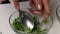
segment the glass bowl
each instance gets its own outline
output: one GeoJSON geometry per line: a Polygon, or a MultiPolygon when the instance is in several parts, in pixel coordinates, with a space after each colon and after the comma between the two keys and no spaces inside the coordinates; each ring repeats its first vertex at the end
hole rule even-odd
{"type": "Polygon", "coordinates": [[[59,22],[60,22],[60,5],[58,5],[56,9],[56,15],[59,22]]]}
{"type": "MultiPolygon", "coordinates": [[[[53,24],[53,20],[51,16],[49,16],[47,21],[46,19],[47,22],[45,23],[41,23],[39,26],[41,31],[40,32],[42,33],[39,33],[40,34],[47,34],[50,29],[51,28],[53,24]]],[[[12,30],[16,32],[18,34],[38,34],[38,33],[34,32],[32,33],[27,32],[23,32],[19,30],[16,30],[12,24],[15,18],[19,17],[19,15],[18,11],[16,11],[12,13],[9,18],[9,25],[10,25],[12,30]]],[[[24,11],[25,13],[32,16],[33,18],[34,15],[29,12],[24,11]]],[[[41,18],[41,16],[38,17],[41,18]]],[[[39,20],[40,20],[40,19],[39,18],[39,20]]]]}

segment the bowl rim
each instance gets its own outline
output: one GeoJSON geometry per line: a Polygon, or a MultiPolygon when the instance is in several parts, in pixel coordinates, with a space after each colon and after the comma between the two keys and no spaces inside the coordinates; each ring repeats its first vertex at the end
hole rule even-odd
{"type": "Polygon", "coordinates": [[[60,3],[56,8],[56,15],[59,22],[60,22],[60,18],[58,14],[58,10],[60,6],[60,3]]]}

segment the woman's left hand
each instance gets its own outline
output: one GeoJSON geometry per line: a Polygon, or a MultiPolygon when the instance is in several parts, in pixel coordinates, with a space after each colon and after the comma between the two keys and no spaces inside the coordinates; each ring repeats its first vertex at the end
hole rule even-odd
{"type": "Polygon", "coordinates": [[[5,1],[7,0],[0,0],[0,4],[1,3],[5,1]]]}
{"type": "Polygon", "coordinates": [[[43,10],[43,13],[45,13],[42,18],[43,18],[42,21],[43,22],[47,19],[50,13],[50,11],[49,0],[29,0],[30,4],[30,7],[32,8],[29,9],[31,13],[41,15],[43,10]]]}

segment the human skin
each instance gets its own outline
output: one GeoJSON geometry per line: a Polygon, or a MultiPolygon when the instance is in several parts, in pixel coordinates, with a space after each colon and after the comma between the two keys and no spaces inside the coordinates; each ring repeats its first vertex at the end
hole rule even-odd
{"type": "Polygon", "coordinates": [[[49,0],[29,0],[29,3],[31,8],[29,9],[31,13],[41,15],[43,10],[44,14],[45,13],[42,18],[43,18],[42,21],[43,22],[49,17],[50,11],[49,0]],[[39,4],[40,7],[38,7],[39,4]],[[34,9],[34,10],[33,11],[33,9],[34,9]]]}
{"type": "Polygon", "coordinates": [[[7,0],[0,0],[0,4],[1,3],[5,1],[7,0]]]}
{"type": "MultiPolygon", "coordinates": [[[[49,0],[29,0],[29,4],[31,8],[29,9],[31,13],[41,15],[43,10],[43,12],[45,12],[45,14],[43,16],[42,22],[43,22],[49,17],[50,11],[49,0]],[[39,6],[39,7],[38,8],[38,6],[39,6]],[[33,11],[33,9],[34,9],[34,10],[33,11]]],[[[13,0],[13,3],[16,9],[19,9],[20,8],[18,0],[13,0]]]]}

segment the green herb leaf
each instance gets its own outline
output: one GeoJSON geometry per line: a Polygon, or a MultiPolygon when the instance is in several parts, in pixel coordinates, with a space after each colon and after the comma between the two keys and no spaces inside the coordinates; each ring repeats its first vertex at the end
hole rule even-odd
{"type": "Polygon", "coordinates": [[[20,22],[19,18],[16,18],[13,22],[12,24],[16,30],[18,30],[25,31],[24,26],[20,24],[20,22]]]}
{"type": "Polygon", "coordinates": [[[45,22],[45,24],[48,24],[48,19],[46,19],[45,22]]]}

